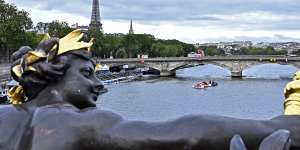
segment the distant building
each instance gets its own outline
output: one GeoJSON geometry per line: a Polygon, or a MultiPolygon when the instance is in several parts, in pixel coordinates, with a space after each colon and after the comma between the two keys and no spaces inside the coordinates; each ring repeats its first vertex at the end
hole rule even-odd
{"type": "Polygon", "coordinates": [[[253,47],[262,48],[266,48],[270,46],[270,43],[266,42],[261,42],[254,44],[253,47]]]}
{"type": "Polygon", "coordinates": [[[89,26],[85,26],[83,25],[81,26],[77,24],[79,23],[76,23],[72,25],[71,28],[74,29],[80,29],[84,31],[87,31],[89,28],[89,26]]]}
{"type": "Polygon", "coordinates": [[[213,46],[217,48],[218,49],[223,49],[226,54],[230,54],[232,50],[233,51],[237,51],[241,49],[242,48],[247,48],[252,47],[253,43],[250,41],[234,41],[232,42],[227,42],[211,43],[206,43],[200,44],[198,43],[194,45],[196,48],[203,47],[209,47],[213,46]]]}
{"type": "Polygon", "coordinates": [[[149,58],[148,54],[139,54],[138,53],[137,58],[141,59],[145,59],[149,58]]]}
{"type": "Polygon", "coordinates": [[[44,34],[48,33],[49,29],[49,23],[46,23],[40,22],[34,27],[34,31],[38,33],[39,34],[44,34]]]}
{"type": "Polygon", "coordinates": [[[293,53],[292,52],[300,50],[300,43],[294,42],[282,42],[278,43],[270,43],[270,46],[274,48],[276,50],[274,51],[286,50],[288,53],[289,54],[293,53]]]}
{"type": "Polygon", "coordinates": [[[243,47],[246,48],[248,48],[252,46],[253,45],[251,41],[235,41],[233,42],[221,42],[217,44],[217,48],[219,48],[223,49],[230,48],[234,50],[238,50],[243,47]]]}
{"type": "Polygon", "coordinates": [[[187,57],[192,58],[202,58],[206,55],[205,54],[203,50],[199,48],[198,50],[197,48],[197,52],[190,52],[187,56],[187,57]]]}
{"type": "Polygon", "coordinates": [[[188,53],[187,57],[192,58],[202,58],[202,55],[194,52],[189,52],[191,53],[188,53]]]}
{"type": "Polygon", "coordinates": [[[125,34],[123,33],[106,33],[103,35],[108,36],[121,37],[125,36],[125,34]]]}
{"type": "Polygon", "coordinates": [[[130,25],[129,34],[134,34],[133,25],[132,26],[132,21],[131,19],[130,25]]]}

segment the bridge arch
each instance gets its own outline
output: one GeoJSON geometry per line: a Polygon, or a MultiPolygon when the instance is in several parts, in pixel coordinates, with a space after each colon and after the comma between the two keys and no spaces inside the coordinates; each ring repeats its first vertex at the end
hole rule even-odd
{"type": "Polygon", "coordinates": [[[210,64],[221,67],[222,68],[226,69],[230,71],[232,70],[232,66],[228,65],[227,63],[223,63],[212,61],[204,63],[206,64],[210,64]]]}

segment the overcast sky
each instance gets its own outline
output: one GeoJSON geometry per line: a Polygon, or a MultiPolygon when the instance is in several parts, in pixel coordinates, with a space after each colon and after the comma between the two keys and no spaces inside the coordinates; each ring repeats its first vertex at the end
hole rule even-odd
{"type": "MultiPolygon", "coordinates": [[[[300,42],[300,4],[299,0],[100,0],[100,8],[103,27],[105,33],[128,33],[130,20],[133,19],[133,25],[135,33],[146,33],[155,35],[157,38],[168,39],[177,39],[185,42],[192,43],[217,42],[222,41],[249,40],[256,42],[262,41],[267,42],[292,41],[296,41],[300,42]]],[[[5,0],[6,2],[15,4],[19,8],[28,11],[31,15],[32,20],[36,23],[40,21],[45,22],[50,22],[54,20],[66,21],[71,25],[77,22],[81,25],[89,25],[92,5],[92,0],[5,0]]]]}

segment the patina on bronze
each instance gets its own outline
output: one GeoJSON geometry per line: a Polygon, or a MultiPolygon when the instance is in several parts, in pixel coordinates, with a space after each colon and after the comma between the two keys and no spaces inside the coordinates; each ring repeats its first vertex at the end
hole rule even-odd
{"type": "Polygon", "coordinates": [[[46,58],[36,59],[34,63],[28,64],[24,63],[24,54],[21,52],[13,56],[15,61],[12,68],[17,64],[21,64],[21,76],[16,75],[12,70],[13,77],[19,81],[24,91],[25,98],[22,104],[2,106],[0,109],[0,149],[3,150],[225,150],[230,149],[235,150],[240,149],[257,150],[263,139],[271,135],[271,140],[276,141],[271,134],[287,135],[289,136],[282,136],[283,142],[274,142],[274,144],[282,145],[291,144],[282,148],[300,149],[300,116],[296,115],[282,115],[270,120],[246,120],[220,116],[200,115],[191,115],[182,117],[172,121],[156,123],[137,121],[127,121],[115,113],[98,109],[95,103],[99,94],[105,92],[105,88],[97,78],[94,73],[94,69],[95,65],[91,59],[90,53],[87,47],[69,51],[65,51],[58,55],[57,51],[53,50],[53,45],[57,45],[55,49],[59,49],[61,42],[57,39],[51,39],[41,43],[38,49],[43,51],[48,54],[46,58]],[[285,129],[283,133],[280,129],[285,129]],[[53,54],[50,58],[49,53],[53,54]]]}

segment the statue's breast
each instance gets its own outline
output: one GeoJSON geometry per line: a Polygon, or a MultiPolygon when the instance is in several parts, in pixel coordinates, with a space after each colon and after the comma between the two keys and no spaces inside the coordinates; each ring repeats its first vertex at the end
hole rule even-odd
{"type": "Polygon", "coordinates": [[[99,144],[96,139],[100,137],[101,135],[106,129],[111,127],[119,118],[114,116],[110,113],[101,111],[96,109],[92,109],[86,110],[81,111],[72,107],[43,107],[45,108],[40,108],[35,111],[34,117],[32,120],[33,133],[34,133],[32,141],[32,150],[37,150],[41,149],[46,150],[75,150],[88,149],[90,150],[99,149],[99,144]]]}
{"type": "Polygon", "coordinates": [[[81,130],[85,130],[83,126],[80,130],[80,124],[84,123],[81,115],[72,109],[56,107],[43,107],[45,108],[40,108],[35,111],[34,117],[32,120],[32,126],[34,134],[32,138],[32,149],[36,150],[40,149],[47,150],[76,150],[75,143],[77,143],[80,135],[81,130]]]}

